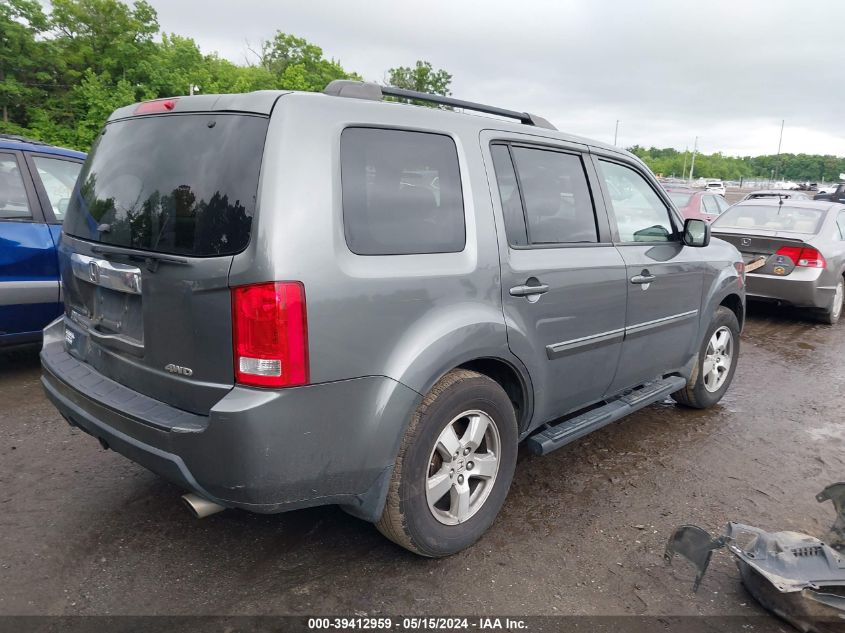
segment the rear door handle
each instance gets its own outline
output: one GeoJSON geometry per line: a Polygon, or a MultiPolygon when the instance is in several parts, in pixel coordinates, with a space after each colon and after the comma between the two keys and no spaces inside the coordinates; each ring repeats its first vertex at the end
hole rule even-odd
{"type": "Polygon", "coordinates": [[[510,288],[509,293],[512,296],[519,297],[523,297],[535,295],[539,295],[545,293],[549,290],[549,286],[546,284],[540,284],[538,285],[521,285],[510,288]]]}
{"type": "Polygon", "coordinates": [[[630,282],[634,284],[645,284],[653,282],[656,278],[655,276],[647,273],[645,274],[636,275],[630,278],[630,282]]]}

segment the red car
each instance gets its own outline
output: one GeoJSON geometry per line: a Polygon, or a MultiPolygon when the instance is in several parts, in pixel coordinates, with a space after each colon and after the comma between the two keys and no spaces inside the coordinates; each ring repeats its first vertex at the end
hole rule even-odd
{"type": "Polygon", "coordinates": [[[673,202],[685,219],[702,219],[709,223],[716,219],[719,215],[731,206],[721,194],[715,194],[705,190],[696,190],[688,188],[674,187],[667,187],[666,191],[673,202]]]}

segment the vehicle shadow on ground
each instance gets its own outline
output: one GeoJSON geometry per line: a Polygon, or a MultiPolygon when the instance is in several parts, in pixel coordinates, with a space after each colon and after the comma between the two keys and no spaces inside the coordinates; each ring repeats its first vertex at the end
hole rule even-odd
{"type": "Polygon", "coordinates": [[[0,381],[6,375],[13,375],[25,371],[37,369],[40,365],[39,352],[39,347],[32,347],[30,348],[24,348],[8,351],[0,351],[0,381]]]}
{"type": "Polygon", "coordinates": [[[754,319],[758,321],[767,321],[784,322],[801,324],[825,326],[814,318],[814,313],[809,310],[801,309],[786,305],[780,305],[771,302],[757,301],[749,300],[746,306],[746,317],[754,319]]]}

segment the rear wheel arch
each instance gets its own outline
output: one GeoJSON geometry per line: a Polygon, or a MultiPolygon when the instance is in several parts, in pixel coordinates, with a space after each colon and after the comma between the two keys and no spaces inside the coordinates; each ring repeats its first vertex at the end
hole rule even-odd
{"type": "MultiPolygon", "coordinates": [[[[519,431],[524,432],[529,426],[533,410],[533,400],[530,379],[526,372],[521,372],[512,363],[496,357],[482,357],[459,364],[455,369],[466,369],[486,376],[498,383],[506,393],[514,407],[519,431]]],[[[435,383],[441,378],[439,376],[435,383]]]]}

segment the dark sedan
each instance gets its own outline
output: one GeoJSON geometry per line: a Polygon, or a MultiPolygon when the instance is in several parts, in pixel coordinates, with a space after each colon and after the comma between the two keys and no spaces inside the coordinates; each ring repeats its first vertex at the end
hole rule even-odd
{"type": "Polygon", "coordinates": [[[809,309],[824,322],[834,324],[841,316],[845,289],[845,204],[806,200],[762,199],[745,201],[733,206],[713,223],[713,235],[732,243],[742,254],[747,266],[746,281],[747,296],[751,299],[775,301],[809,309]]]}

